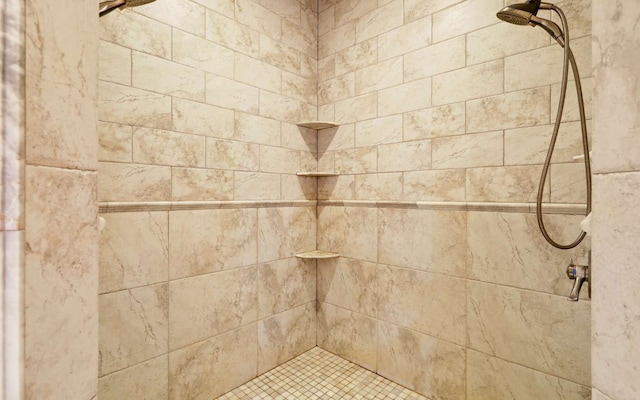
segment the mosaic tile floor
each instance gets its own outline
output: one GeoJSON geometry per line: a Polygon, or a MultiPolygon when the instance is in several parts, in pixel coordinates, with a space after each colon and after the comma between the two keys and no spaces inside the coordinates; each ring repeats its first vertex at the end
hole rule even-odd
{"type": "Polygon", "coordinates": [[[315,347],[309,351],[266,373],[230,392],[218,398],[217,400],[291,400],[314,399],[320,400],[335,399],[370,400],[386,399],[403,400],[407,399],[416,400],[427,400],[426,398],[391,381],[322,349],[315,347]]]}

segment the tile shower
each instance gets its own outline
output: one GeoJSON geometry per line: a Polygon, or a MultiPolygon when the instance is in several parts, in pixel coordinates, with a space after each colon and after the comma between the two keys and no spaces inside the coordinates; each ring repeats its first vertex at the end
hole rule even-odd
{"type": "MultiPolygon", "coordinates": [[[[563,275],[568,254],[550,249],[539,236],[531,208],[559,91],[561,50],[540,31],[501,24],[494,17],[504,0],[343,0],[339,1],[165,0],[91,21],[92,5],[74,6],[68,15],[45,1],[25,2],[25,127],[26,139],[4,143],[3,157],[25,161],[2,171],[19,184],[2,191],[21,190],[25,197],[18,210],[2,208],[5,258],[24,264],[24,397],[29,398],[114,398],[212,399],[317,346],[432,399],[587,399],[591,397],[590,302],[566,303],[569,282],[563,275]],[[340,259],[313,261],[297,259],[294,254],[316,248],[340,253],[340,259]],[[339,127],[319,131],[298,127],[298,121],[333,120],[339,127]],[[299,171],[331,171],[340,176],[319,178],[296,176],[299,171]],[[99,238],[95,222],[97,205],[107,225],[99,238]],[[83,22],[64,29],[53,15],[83,22]],[[51,337],[74,338],[51,347],[51,337]],[[72,29],[82,40],[66,40],[72,29]],[[98,75],[98,90],[90,83],[98,75]]],[[[546,218],[554,236],[574,236],[582,209],[581,165],[571,159],[581,152],[576,104],[569,103],[544,200],[554,204],[546,218]]],[[[567,14],[586,93],[598,92],[591,73],[592,7],[589,0],[557,1],[567,14]]],[[[634,387],[622,389],[606,376],[607,355],[606,316],[599,310],[596,319],[594,399],[632,400],[634,387]]],[[[598,180],[603,187],[629,165],[608,165],[596,156],[598,180]]],[[[627,205],[623,192],[609,201],[627,205]]],[[[636,6],[623,9],[633,16],[636,6]]]]}

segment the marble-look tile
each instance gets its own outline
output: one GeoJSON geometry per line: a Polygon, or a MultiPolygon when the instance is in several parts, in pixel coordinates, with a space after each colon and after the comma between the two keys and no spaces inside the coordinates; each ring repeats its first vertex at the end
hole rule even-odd
{"type": "Polygon", "coordinates": [[[372,146],[376,145],[401,142],[403,133],[403,119],[401,115],[395,115],[387,117],[377,118],[356,123],[355,128],[355,146],[358,147],[372,146]]]}
{"type": "Polygon", "coordinates": [[[169,353],[169,400],[176,400],[190,399],[195,400],[208,400],[215,398],[252,379],[257,376],[257,330],[255,324],[251,324],[238,329],[173,352],[169,353]]]}
{"type": "Polygon", "coordinates": [[[161,129],[170,129],[171,125],[171,97],[166,95],[161,94],[106,82],[99,82],[98,116],[100,121],[114,122],[129,125],[142,126],[161,129]]]}
{"type": "MultiPolygon", "coordinates": [[[[196,68],[200,70],[228,78],[234,78],[234,52],[227,48],[200,37],[182,31],[178,29],[174,29],[172,39],[172,61],[196,68]]],[[[162,4],[165,9],[165,14],[168,5],[162,4]]]]}
{"type": "Polygon", "coordinates": [[[431,106],[432,90],[431,78],[418,80],[407,83],[379,91],[377,101],[378,116],[383,116],[402,113],[426,108],[431,106]],[[411,101],[406,101],[406,99],[411,99],[411,101]]]}
{"type": "Polygon", "coordinates": [[[403,61],[403,57],[399,56],[385,61],[380,62],[356,71],[355,74],[355,82],[356,94],[362,94],[398,85],[403,83],[403,73],[402,69],[403,61]]]}
{"type": "Polygon", "coordinates": [[[335,172],[347,174],[364,173],[369,173],[376,172],[377,160],[377,151],[376,147],[364,147],[352,149],[336,151],[334,163],[335,172]]]}
{"type": "Polygon", "coordinates": [[[147,17],[131,10],[122,10],[122,12],[112,13],[100,19],[100,39],[131,49],[148,53],[163,58],[169,59],[171,55],[171,46],[172,30],[170,26],[147,17]]]}
{"type": "Polygon", "coordinates": [[[372,174],[356,175],[355,182],[355,189],[356,199],[363,200],[398,200],[402,198],[403,174],[399,172],[397,173],[386,173],[372,174]]]}
{"type": "Polygon", "coordinates": [[[330,31],[319,37],[318,48],[318,58],[323,58],[332,55],[355,44],[356,30],[355,20],[330,31]]]}
{"type": "Polygon", "coordinates": [[[98,154],[98,161],[132,162],[132,127],[128,125],[124,125],[105,122],[98,122],[98,139],[99,143],[98,154]]]}
{"type": "Polygon", "coordinates": [[[315,157],[318,146],[318,131],[311,129],[297,126],[297,125],[286,123],[281,123],[281,143],[282,147],[300,150],[309,154],[315,157]]]}
{"type": "Polygon", "coordinates": [[[100,163],[100,169],[98,175],[98,192],[100,201],[166,201],[170,200],[171,194],[171,168],[167,166],[156,166],[114,163],[100,163]]]}
{"type": "Polygon", "coordinates": [[[324,105],[355,96],[355,72],[351,72],[334,78],[319,82],[318,87],[318,103],[324,105]]]}
{"type": "MultiPolygon", "coordinates": [[[[3,360],[3,395],[7,398],[22,398],[24,391],[23,385],[24,367],[24,297],[23,293],[24,271],[25,266],[24,261],[25,252],[24,231],[0,231],[0,240],[2,244],[0,251],[0,256],[3,260],[3,284],[0,290],[3,301],[2,310],[3,324],[2,337],[5,347],[2,352],[3,360]]],[[[94,368],[91,372],[97,372],[94,368]]]]}
{"type": "Polygon", "coordinates": [[[235,71],[233,79],[240,82],[274,92],[280,93],[282,86],[282,74],[280,69],[260,60],[239,53],[235,53],[235,71]]]}
{"type": "Polygon", "coordinates": [[[101,400],[120,400],[128,398],[133,398],[141,400],[147,400],[166,399],[168,395],[168,357],[166,354],[151,360],[100,378],[98,384],[98,395],[101,400]]]}
{"type": "Polygon", "coordinates": [[[465,371],[466,367],[466,352],[465,348],[425,335],[379,321],[378,326],[378,373],[430,398],[446,400],[457,400],[465,397],[466,389],[465,371]]]}
{"type": "Polygon", "coordinates": [[[394,0],[365,14],[356,20],[356,42],[359,43],[366,40],[380,35],[403,25],[403,0],[394,0]]]}
{"type": "Polygon", "coordinates": [[[255,264],[257,260],[256,251],[256,231],[257,217],[255,209],[226,209],[222,210],[207,210],[175,211],[170,213],[169,220],[170,232],[169,255],[169,277],[173,279],[247,266],[255,264]]]}
{"type": "Polygon", "coordinates": [[[160,165],[191,167],[205,167],[205,137],[201,136],[147,128],[134,128],[133,133],[133,163],[160,165]]]}
{"type": "Polygon", "coordinates": [[[295,257],[258,265],[258,318],[262,319],[316,300],[316,266],[314,261],[299,259],[295,257]]]}
{"type": "Polygon", "coordinates": [[[377,314],[377,290],[376,285],[377,267],[375,263],[340,257],[340,258],[323,261],[318,270],[318,280],[317,285],[318,301],[331,304],[375,318],[377,314]]]}
{"type": "Polygon", "coordinates": [[[301,24],[302,20],[282,19],[282,42],[303,53],[307,56],[315,58],[318,53],[318,44],[317,35],[304,28],[301,24]]]}
{"type": "Polygon", "coordinates": [[[279,15],[264,7],[257,2],[250,0],[235,0],[235,17],[238,22],[274,39],[280,39],[282,32],[281,26],[282,24],[282,19],[279,15]]]}
{"type": "Polygon", "coordinates": [[[318,93],[317,86],[318,88],[317,80],[315,75],[311,78],[307,78],[301,77],[295,74],[282,71],[282,93],[285,93],[292,98],[314,106],[317,105],[318,93]]]}
{"type": "Polygon", "coordinates": [[[466,103],[467,133],[480,132],[540,125],[549,123],[549,104],[550,92],[548,87],[544,87],[503,94],[470,101],[466,103]]]}
{"type": "Polygon", "coordinates": [[[274,40],[265,35],[260,35],[260,43],[259,41],[260,53],[259,55],[261,60],[284,70],[294,73],[299,72],[302,67],[302,58],[300,52],[283,43],[280,41],[274,40]]]}
{"type": "Polygon", "coordinates": [[[405,171],[409,171],[431,169],[432,161],[431,157],[432,151],[432,142],[429,140],[423,140],[421,141],[412,141],[394,144],[379,145],[377,153],[377,166],[379,172],[405,171]]]}
{"type": "Polygon", "coordinates": [[[204,71],[166,60],[165,59],[134,51],[132,57],[132,86],[137,88],[191,100],[204,101],[205,97],[205,75],[204,71]]]}
{"type": "Polygon", "coordinates": [[[317,199],[330,199],[351,200],[355,199],[355,175],[342,175],[337,177],[330,177],[324,178],[318,182],[318,192],[317,199]]]}
{"type": "Polygon", "coordinates": [[[197,201],[220,200],[233,200],[234,173],[230,171],[189,168],[172,168],[171,187],[172,201],[197,201]]]}
{"type": "Polygon", "coordinates": [[[376,8],[376,2],[356,0],[344,0],[342,1],[336,2],[334,9],[335,9],[335,25],[340,26],[348,22],[355,20],[376,8]]]}
{"type": "Polygon", "coordinates": [[[98,78],[103,81],[107,81],[124,85],[131,85],[131,49],[101,40],[99,44],[99,48],[98,52],[99,60],[98,78]]]}
{"type": "Polygon", "coordinates": [[[207,9],[206,14],[206,39],[235,51],[254,57],[259,57],[260,33],[238,23],[233,19],[233,15],[228,18],[211,10],[207,9]]]}
{"type": "Polygon", "coordinates": [[[259,110],[259,89],[249,85],[219,76],[207,74],[206,79],[206,102],[220,107],[232,109],[254,114],[257,114],[259,110]]]}
{"type": "MultiPolygon", "coordinates": [[[[583,93],[583,97],[586,119],[591,120],[593,116],[593,87],[594,77],[587,77],[585,78],[581,78],[581,85],[583,93]]],[[[580,120],[577,96],[568,93],[565,102],[562,118],[563,122],[580,120]]],[[[552,106],[551,111],[551,121],[555,121],[561,89],[561,84],[551,85],[551,102],[552,106]]],[[[573,90],[574,83],[571,83],[568,90],[573,90]]],[[[590,128],[588,132],[592,132],[590,128]]]]}
{"type": "Polygon", "coordinates": [[[183,132],[187,133],[228,139],[233,137],[234,133],[234,111],[198,102],[176,98],[172,98],[172,126],[174,131],[183,132]]]}
{"type": "Polygon", "coordinates": [[[638,192],[640,185],[640,176],[636,173],[598,175],[594,177],[594,211],[592,224],[593,228],[593,312],[592,316],[593,386],[604,391],[614,399],[633,399],[640,391],[640,383],[636,378],[638,374],[638,360],[640,356],[640,322],[637,317],[640,313],[638,280],[639,270],[635,267],[638,254],[637,242],[635,238],[639,231],[637,224],[638,192]]]}
{"type": "Polygon", "coordinates": [[[260,171],[274,173],[285,173],[292,174],[297,173],[300,169],[301,161],[300,152],[296,150],[292,150],[280,147],[260,146],[260,171]]]}
{"type": "Polygon", "coordinates": [[[260,4],[279,15],[286,18],[290,18],[294,19],[300,17],[301,9],[302,5],[297,2],[283,2],[279,0],[261,0],[260,4]]]}
{"type": "Polygon", "coordinates": [[[278,94],[260,90],[260,99],[259,103],[260,109],[260,115],[266,117],[295,124],[301,120],[301,105],[300,101],[278,94]]]}
{"type": "Polygon", "coordinates": [[[423,17],[425,17],[450,6],[465,1],[463,0],[434,0],[426,2],[422,0],[405,0],[404,6],[405,20],[408,21],[413,21],[423,17]]]}
{"type": "MultiPolygon", "coordinates": [[[[503,92],[503,59],[498,60],[476,65],[434,76],[432,86],[432,96],[433,104],[437,105],[482,98],[483,99],[503,92]]],[[[530,107],[530,103],[525,106],[530,107]]],[[[484,118],[488,118],[485,114],[484,118]]]]}
{"type": "Polygon", "coordinates": [[[334,121],[335,119],[335,103],[325,105],[321,105],[317,107],[318,115],[318,120],[330,121],[334,121]]]}
{"type": "Polygon", "coordinates": [[[108,213],[102,215],[106,222],[105,229],[100,233],[99,276],[99,293],[109,292],[157,283],[167,280],[168,276],[169,239],[168,212],[130,212],[128,213],[108,213]]]}
{"type": "MultiPolygon", "coordinates": [[[[504,7],[504,0],[478,0],[470,2],[466,1],[445,9],[433,15],[433,42],[438,42],[453,37],[465,34],[490,25],[496,24],[496,18],[494,13],[504,7]],[[491,13],[486,11],[491,9],[491,13]]],[[[449,5],[456,2],[448,1],[449,5]]]]}
{"type": "Polygon", "coordinates": [[[433,76],[465,67],[465,36],[460,36],[449,40],[429,46],[420,49],[404,55],[404,73],[405,81],[410,81],[433,76]],[[430,62],[425,62],[425,60],[430,60],[430,62]]]}
{"type": "Polygon", "coordinates": [[[600,392],[600,391],[595,388],[593,388],[592,391],[592,400],[613,400],[600,392]]]}
{"type": "MultiPolygon", "coordinates": [[[[23,275],[3,265],[3,280],[9,284],[4,294],[13,301],[23,299],[22,317],[18,320],[11,311],[2,315],[8,321],[20,323],[24,330],[18,343],[12,341],[16,337],[8,334],[5,339],[10,346],[4,356],[14,355],[14,349],[23,348],[24,371],[23,380],[25,398],[63,399],[76,397],[89,398],[95,395],[98,359],[96,350],[98,345],[98,247],[96,174],[92,172],[32,166],[27,166],[25,173],[25,218],[23,275]],[[24,286],[20,294],[13,292],[12,285],[19,283],[24,286]]],[[[13,253],[19,248],[19,233],[5,232],[5,240],[12,241],[6,252],[7,261],[16,261],[22,255],[13,253]]],[[[4,304],[9,311],[14,307],[10,304],[4,304]]]]}
{"type": "Polygon", "coordinates": [[[258,321],[258,374],[261,374],[316,346],[316,302],[311,302],[262,320],[258,321]]]}
{"type": "Polygon", "coordinates": [[[431,18],[427,17],[405,24],[398,28],[381,35],[378,38],[378,56],[379,60],[385,60],[393,57],[400,56],[423,47],[428,46],[431,42],[431,18]]]}
{"type": "Polygon", "coordinates": [[[335,7],[333,5],[322,11],[318,13],[318,32],[319,36],[329,32],[336,28],[335,19],[335,7]]]}
{"type": "MultiPolygon", "coordinates": [[[[556,249],[549,245],[540,233],[535,214],[480,212],[468,212],[468,273],[470,279],[516,287],[563,296],[567,296],[573,283],[567,279],[566,269],[571,257],[578,257],[585,248],[583,244],[576,250],[567,251],[556,249]]],[[[579,223],[584,216],[546,215],[542,217],[551,237],[562,243],[571,243],[580,233],[579,223]]]]}
{"type": "Polygon", "coordinates": [[[378,269],[378,319],[435,337],[464,346],[466,342],[466,281],[462,279],[408,269],[380,265],[378,269]],[[427,293],[434,294],[426,297],[427,293]]]}
{"type": "MultiPolygon", "coordinates": [[[[537,194],[542,167],[538,165],[520,166],[499,167],[479,168],[467,169],[466,184],[466,197],[467,201],[512,202],[535,202],[537,194]]],[[[548,178],[543,199],[548,202],[548,178]]]]}
{"type": "Polygon", "coordinates": [[[551,166],[549,179],[550,195],[551,202],[558,203],[586,203],[587,194],[585,168],[583,161],[578,163],[555,164],[551,166]]]}
{"type": "Polygon", "coordinates": [[[489,400],[513,398],[521,400],[538,400],[542,398],[546,400],[591,400],[591,389],[563,379],[515,364],[471,350],[467,350],[467,397],[479,400],[489,400]]]}
{"type": "Polygon", "coordinates": [[[257,321],[257,267],[249,267],[219,272],[169,282],[169,349],[174,350],[220,334],[253,322],[257,321]]]}
{"type": "Polygon", "coordinates": [[[418,171],[408,171],[404,173],[403,182],[403,192],[404,200],[433,201],[465,201],[465,183],[466,175],[464,169],[450,169],[448,170],[418,171]]]}
{"type": "Polygon", "coordinates": [[[376,208],[352,207],[318,207],[317,215],[318,221],[318,236],[317,240],[318,248],[328,251],[336,252],[342,256],[373,262],[377,262],[377,212],[376,208]]]}
{"type": "Polygon", "coordinates": [[[377,116],[377,111],[378,93],[374,92],[359,96],[353,97],[338,101],[335,104],[335,121],[341,124],[346,124],[373,118],[377,116]]]}
{"type": "Polygon", "coordinates": [[[442,106],[434,107],[406,113],[403,116],[403,128],[404,140],[410,140],[425,139],[444,136],[461,135],[465,133],[465,103],[455,103],[442,106]]]}
{"type": "Polygon", "coordinates": [[[398,266],[464,277],[466,273],[466,232],[467,226],[466,213],[455,211],[412,210],[406,209],[380,209],[378,213],[379,219],[378,223],[379,227],[378,261],[388,265],[398,266]]]}
{"type": "Polygon", "coordinates": [[[100,377],[158,356],[168,351],[169,316],[169,293],[167,284],[161,284],[99,295],[99,319],[100,323],[99,350],[100,358],[99,369],[100,377]]]}
{"type": "Polygon", "coordinates": [[[439,138],[436,138],[431,141],[432,147],[432,165],[434,169],[463,168],[490,166],[499,166],[503,165],[504,152],[503,143],[503,131],[475,134],[470,134],[439,138]]]}
{"type": "Polygon", "coordinates": [[[253,172],[242,172],[236,171],[234,174],[234,200],[273,200],[280,199],[282,194],[281,187],[281,181],[280,174],[261,173],[253,172]]]}
{"type": "Polygon", "coordinates": [[[303,207],[279,207],[277,208],[259,208],[258,213],[258,262],[264,262],[292,257],[297,253],[308,251],[315,249],[315,235],[316,231],[315,208],[303,207]]]}
{"type": "Polygon", "coordinates": [[[236,141],[213,139],[215,138],[206,138],[206,164],[207,168],[234,170],[257,171],[259,168],[260,145],[249,143],[236,141]]]}
{"type": "Polygon", "coordinates": [[[319,303],[317,314],[317,345],[322,348],[372,371],[376,371],[376,343],[371,339],[377,337],[376,320],[357,313],[325,303],[319,303]]]}
{"type": "MultiPolygon", "coordinates": [[[[377,38],[371,39],[343,49],[335,54],[335,75],[342,75],[373,64],[377,62],[377,38]]],[[[323,45],[323,40],[321,37],[320,45],[323,45]]]]}
{"type": "Polygon", "coordinates": [[[333,128],[326,129],[318,131],[318,153],[325,153],[325,152],[343,149],[352,149],[355,145],[355,124],[341,124],[340,126],[333,128]]]}
{"type": "MultiPolygon", "coordinates": [[[[173,27],[199,36],[204,37],[205,33],[205,9],[203,6],[193,2],[187,2],[179,0],[164,0],[160,3],[154,2],[150,3],[144,7],[136,9],[136,12],[147,16],[153,19],[164,23],[173,27]],[[169,12],[166,10],[172,10],[169,12]]],[[[174,33],[178,30],[174,29],[174,33]]]]}
{"type": "Polygon", "coordinates": [[[475,350],[587,386],[591,384],[590,363],[590,303],[586,301],[574,302],[567,302],[565,297],[551,295],[490,284],[468,281],[468,310],[467,325],[468,346],[475,350]]]}
{"type": "Polygon", "coordinates": [[[302,177],[294,175],[287,175],[283,174],[281,177],[282,192],[281,197],[282,200],[317,200],[317,189],[318,179],[311,177],[302,177]]]}

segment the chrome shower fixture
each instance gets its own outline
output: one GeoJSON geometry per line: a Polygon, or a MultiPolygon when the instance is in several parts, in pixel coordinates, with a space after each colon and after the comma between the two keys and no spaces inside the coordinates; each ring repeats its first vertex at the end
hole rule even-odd
{"type": "Polygon", "coordinates": [[[101,17],[106,15],[116,9],[121,9],[129,7],[133,7],[140,6],[154,1],[156,0],[111,0],[109,1],[104,1],[99,3],[99,16],[101,17]]]}

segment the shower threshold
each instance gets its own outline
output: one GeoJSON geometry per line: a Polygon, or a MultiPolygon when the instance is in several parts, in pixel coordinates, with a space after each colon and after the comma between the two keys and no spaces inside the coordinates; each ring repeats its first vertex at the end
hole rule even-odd
{"type": "Polygon", "coordinates": [[[399,385],[368,370],[320,348],[316,347],[275,368],[222,396],[216,400],[292,400],[315,399],[319,400],[334,399],[373,400],[384,399],[395,399],[428,400],[427,398],[399,385]]]}

